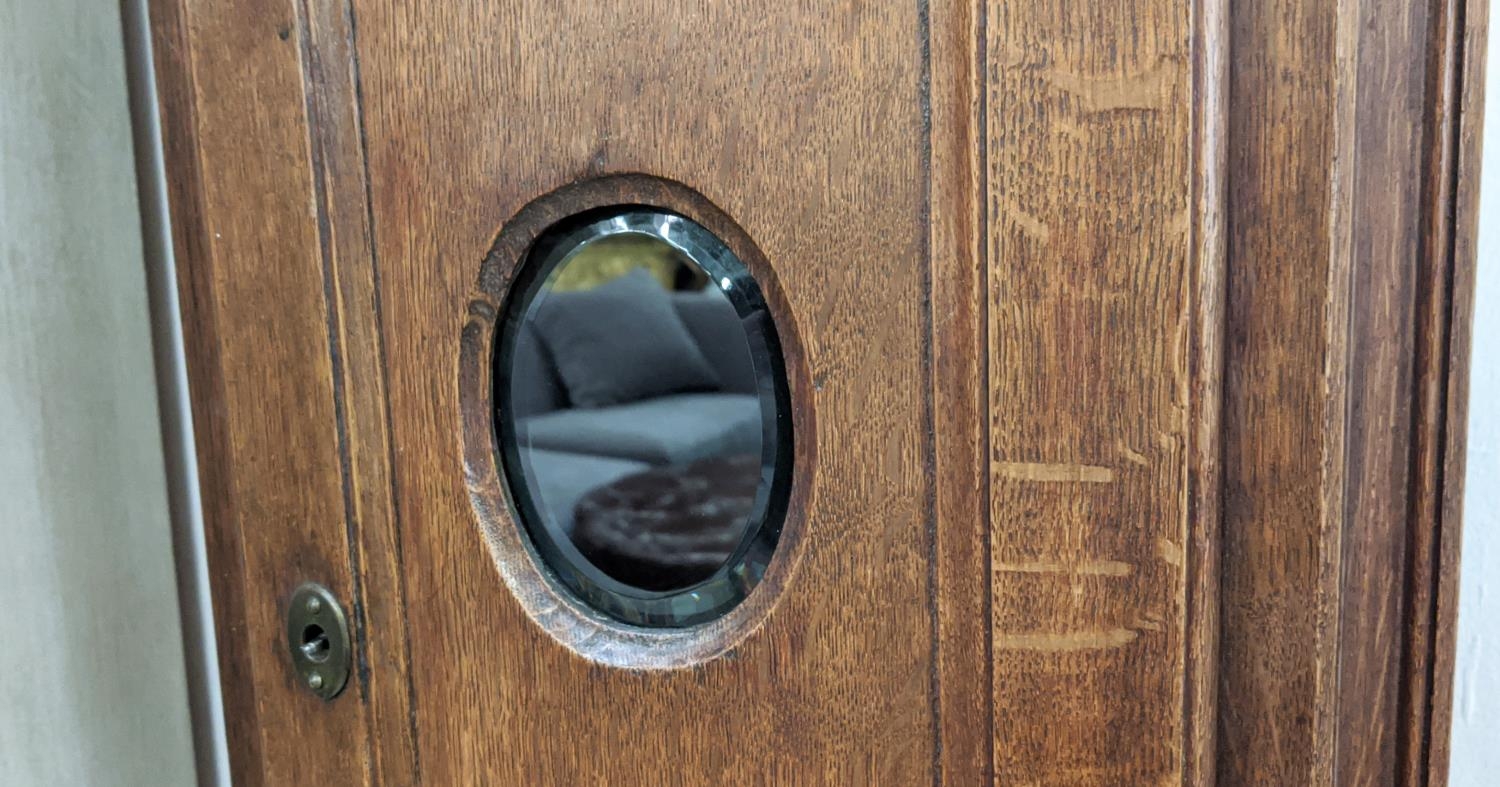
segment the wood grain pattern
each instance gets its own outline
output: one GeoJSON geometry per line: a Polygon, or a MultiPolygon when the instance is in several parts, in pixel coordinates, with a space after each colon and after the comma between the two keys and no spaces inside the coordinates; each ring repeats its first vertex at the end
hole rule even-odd
{"type": "Polygon", "coordinates": [[[1440,583],[1438,501],[1445,495],[1438,469],[1453,427],[1446,413],[1451,382],[1447,348],[1467,323],[1454,320],[1449,290],[1465,263],[1448,252],[1454,237],[1467,231],[1446,220],[1455,162],[1443,128],[1452,121],[1453,71],[1460,61],[1451,9],[1414,3],[1351,2],[1332,7],[1300,4],[1236,6],[1231,135],[1230,346],[1228,389],[1221,696],[1237,698],[1221,706],[1219,778],[1225,782],[1424,784],[1433,766],[1431,681],[1441,681],[1442,660],[1434,640],[1434,588],[1440,583]]]}
{"type": "Polygon", "coordinates": [[[335,393],[342,411],[341,459],[348,516],[347,537],[354,569],[353,623],[358,646],[356,657],[372,755],[370,778],[373,784],[413,784],[419,779],[415,747],[416,727],[411,707],[410,656],[398,521],[395,514],[382,336],[376,294],[378,270],[371,243],[367,178],[357,96],[358,90],[351,11],[346,3],[298,0],[316,205],[333,325],[331,355],[338,378],[335,393]]]}
{"type": "Polygon", "coordinates": [[[1334,251],[1348,254],[1350,319],[1347,328],[1347,422],[1342,516],[1333,520],[1341,529],[1336,782],[1359,784],[1394,783],[1399,769],[1403,630],[1413,618],[1405,597],[1412,523],[1408,521],[1413,490],[1411,470],[1414,431],[1417,271],[1420,259],[1422,115],[1408,109],[1423,102],[1427,8],[1422,3],[1365,2],[1352,17],[1352,115],[1341,132],[1350,135],[1352,157],[1339,163],[1347,168],[1347,192],[1334,195],[1347,215],[1348,246],[1334,251]]]}
{"type": "Polygon", "coordinates": [[[743,779],[907,783],[930,780],[934,758],[924,433],[919,398],[925,387],[920,293],[925,279],[918,15],[909,3],[782,8],[774,15],[744,13],[726,4],[618,2],[604,15],[594,3],[355,4],[386,342],[412,647],[423,779],[436,783],[585,783],[734,782],[743,779]],[[728,656],[691,669],[633,672],[593,665],[564,648],[531,622],[502,582],[486,548],[464,484],[455,362],[467,305],[487,249],[500,226],[533,197],[585,176],[636,170],[684,182],[717,203],[758,241],[781,281],[807,354],[819,427],[819,458],[801,558],[782,598],[761,629],[728,656]]]}
{"type": "Polygon", "coordinates": [[[991,782],[994,772],[992,691],[994,683],[993,645],[987,623],[991,616],[988,393],[988,272],[985,237],[986,176],[980,140],[985,136],[982,103],[986,21],[982,4],[968,0],[932,3],[930,23],[931,94],[930,245],[933,320],[931,324],[937,539],[936,565],[939,599],[937,664],[941,705],[941,782],[950,786],[991,782]]]}
{"type": "Polygon", "coordinates": [[[1228,343],[1226,349],[1224,433],[1224,514],[1221,576],[1220,709],[1217,778],[1221,784],[1327,784],[1332,772],[1326,757],[1332,729],[1317,714],[1329,705],[1336,646],[1330,627],[1330,586],[1337,576],[1324,523],[1324,467],[1337,469],[1343,424],[1338,401],[1327,402],[1323,376],[1330,360],[1325,332],[1339,304],[1329,302],[1333,127],[1336,11],[1334,5],[1288,1],[1232,5],[1228,140],[1228,343]]]}
{"type": "Polygon", "coordinates": [[[1489,0],[1467,0],[1453,4],[1447,22],[1451,29],[1443,44],[1452,50],[1439,60],[1454,81],[1444,107],[1455,113],[1435,124],[1453,137],[1444,163],[1452,166],[1449,202],[1453,215],[1447,227],[1449,258],[1447,303],[1435,298],[1440,307],[1448,309],[1447,348],[1436,348],[1446,353],[1441,420],[1439,497],[1433,547],[1434,556],[1430,664],[1425,775],[1427,785],[1446,785],[1448,775],[1457,630],[1459,570],[1465,465],[1472,318],[1475,305],[1475,278],[1480,166],[1482,150],[1489,0]]]}
{"type": "Polygon", "coordinates": [[[1445,510],[1445,501],[1461,494],[1466,390],[1457,401],[1450,396],[1449,387],[1466,384],[1468,314],[1472,297],[1466,273],[1473,267],[1472,250],[1466,254],[1462,239],[1474,237],[1473,221],[1458,209],[1461,199],[1460,129],[1465,121],[1463,105],[1471,46],[1464,40],[1467,8],[1456,0],[1433,5],[1428,31],[1423,131],[1421,249],[1417,281],[1414,413],[1408,578],[1405,584],[1409,613],[1403,636],[1397,780],[1402,784],[1445,783],[1454,647],[1443,648],[1445,623],[1441,595],[1450,591],[1452,577],[1444,577],[1444,552],[1458,536],[1458,510],[1445,510]],[[1458,474],[1450,475],[1449,462],[1457,456],[1458,474]]]}
{"type": "Polygon", "coordinates": [[[245,585],[237,532],[229,525],[233,512],[227,507],[233,475],[226,462],[230,428],[223,408],[212,405],[219,397],[221,373],[212,337],[216,325],[211,301],[204,298],[211,284],[211,269],[201,261],[208,260],[208,219],[203,199],[202,166],[199,156],[195,81],[192,71],[190,32],[181,4],[154,2],[150,8],[153,56],[156,64],[164,162],[169,170],[166,193],[170,204],[172,241],[177,267],[195,445],[199,458],[198,482],[204,503],[205,549],[213,581],[211,593],[231,775],[236,782],[255,784],[265,766],[260,738],[255,681],[251,671],[245,639],[245,585]]]}
{"type": "Polygon", "coordinates": [[[152,6],[162,90],[164,144],[176,177],[172,193],[184,317],[198,444],[219,637],[233,777],[243,784],[332,783],[368,776],[367,733],[360,703],[324,703],[299,687],[285,654],[284,601],[301,581],[318,580],[349,600],[352,591],[330,338],[319,224],[311,208],[314,195],[296,13],[290,4],[268,1],[213,5],[162,0],[152,6]]]}
{"type": "MultiPolygon", "coordinates": [[[[1191,734],[1208,725],[1186,722],[1189,643],[1206,643],[1188,632],[1189,554],[1197,561],[1215,552],[1198,534],[1214,518],[1215,500],[1216,433],[1198,428],[1217,417],[1216,366],[1222,253],[1196,233],[1211,232],[1218,209],[1217,175],[1194,174],[1217,160],[1211,140],[1194,128],[1196,89],[1218,87],[1195,72],[1218,62],[1209,48],[1224,43],[1196,26],[1192,3],[1147,0],[1120,4],[990,2],[987,9],[986,118],[989,411],[996,780],[1021,783],[1111,784],[1183,781],[1191,734]],[[1068,569],[1080,560],[1119,563],[1129,570],[1102,574],[1068,569]],[[1056,572],[1001,572],[1001,563],[1057,563],[1056,572]]],[[[1195,678],[1195,701],[1207,700],[1195,678]]]]}
{"type": "Polygon", "coordinates": [[[1011,2],[1007,0],[801,4],[764,9],[671,0],[394,4],[373,0],[155,0],[156,45],[198,428],[236,776],[243,781],[654,783],[1442,784],[1448,717],[1473,229],[1484,0],[1011,2]],[[543,194],[609,194],[711,214],[718,230],[758,249],[790,353],[805,475],[785,573],[718,630],[656,637],[577,627],[560,642],[534,601],[566,612],[566,599],[511,593],[488,549],[515,534],[495,478],[485,419],[493,311],[521,254],[495,235],[543,194]],[[331,583],[352,601],[363,660],[350,696],[312,705],[285,669],[275,597],[304,577],[331,583]]]}
{"type": "Polygon", "coordinates": [[[1409,510],[1410,551],[1407,599],[1411,613],[1402,644],[1408,654],[1422,654],[1420,659],[1406,658],[1402,664],[1399,768],[1400,783],[1417,784],[1425,780],[1432,708],[1430,692],[1433,679],[1436,612],[1438,584],[1433,574],[1438,568],[1441,529],[1442,441],[1446,427],[1444,420],[1449,309],[1452,200],[1455,196],[1454,127],[1459,117],[1453,106],[1459,81],[1456,45],[1458,3],[1447,0],[1432,6],[1428,29],[1429,42],[1424,87],[1430,97],[1422,121],[1422,187],[1421,264],[1417,272],[1416,333],[1414,368],[1417,386],[1413,413],[1411,484],[1414,492],[1409,510]]]}

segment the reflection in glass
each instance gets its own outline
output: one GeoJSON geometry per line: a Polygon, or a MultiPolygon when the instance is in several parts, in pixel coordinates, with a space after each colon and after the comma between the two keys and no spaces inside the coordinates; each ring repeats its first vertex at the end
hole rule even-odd
{"type": "Polygon", "coordinates": [[[747,269],[718,238],[685,217],[644,208],[622,208],[582,215],[549,230],[532,249],[507,306],[496,361],[496,400],[502,458],[511,493],[532,545],[560,583],[600,610],[624,622],[650,626],[684,626],[714,618],[741,601],[761,578],[776,542],[786,503],[792,452],[787,390],[776,333],[760,291],[747,269]]]}

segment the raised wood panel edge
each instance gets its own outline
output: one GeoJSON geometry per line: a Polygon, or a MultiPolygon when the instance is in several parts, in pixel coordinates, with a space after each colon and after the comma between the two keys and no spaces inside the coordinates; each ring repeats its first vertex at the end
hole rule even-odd
{"type": "MultiPolygon", "coordinates": [[[[1441,644],[1445,540],[1458,524],[1444,502],[1458,495],[1446,469],[1463,440],[1452,410],[1461,408],[1465,366],[1453,360],[1455,346],[1467,342],[1465,271],[1463,218],[1454,219],[1455,186],[1466,177],[1462,139],[1455,136],[1462,117],[1454,98],[1461,92],[1460,3],[1352,0],[1337,4],[1327,57],[1334,73],[1330,146],[1324,154],[1329,181],[1327,284],[1324,296],[1323,451],[1321,460],[1318,593],[1311,603],[1316,635],[1312,738],[1296,757],[1309,764],[1312,783],[1438,784],[1434,728],[1446,723],[1446,700],[1433,698],[1451,672],[1451,646],[1441,644]]],[[[1313,117],[1321,109],[1309,105],[1296,110],[1313,117]]]]}
{"type": "Polygon", "coordinates": [[[1223,419],[1227,323],[1227,238],[1226,234],[1228,173],[1227,142],[1230,37],[1228,0],[1198,0],[1193,4],[1192,177],[1191,223],[1192,321],[1189,376],[1190,428],[1185,484],[1188,529],[1185,614],[1183,784],[1213,785],[1217,766],[1218,685],[1223,504],[1223,419]]]}
{"type": "Polygon", "coordinates": [[[991,614],[988,432],[985,413],[988,384],[988,316],[986,242],[983,90],[985,7],[976,0],[939,0],[931,4],[928,46],[930,74],[929,255],[931,290],[930,336],[936,537],[934,558],[937,591],[936,654],[940,716],[937,780],[944,785],[968,785],[993,779],[993,647],[989,633],[991,614]]]}
{"type": "Polygon", "coordinates": [[[1463,218],[1461,184],[1475,166],[1461,133],[1465,118],[1467,11],[1461,1],[1369,0],[1344,4],[1338,41],[1343,83],[1339,141],[1332,164],[1342,189],[1335,191],[1336,228],[1348,244],[1334,259],[1349,270],[1346,290],[1331,279],[1329,296],[1347,301],[1348,323],[1331,327],[1330,340],[1343,341],[1345,367],[1328,380],[1332,396],[1346,397],[1340,475],[1326,490],[1342,496],[1328,532],[1337,538],[1338,690],[1324,707],[1336,724],[1319,743],[1329,755],[1329,783],[1431,784],[1446,747],[1434,745],[1434,727],[1443,728],[1451,709],[1433,693],[1452,674],[1452,647],[1442,645],[1443,550],[1456,546],[1462,473],[1450,477],[1448,466],[1462,453],[1467,364],[1453,350],[1467,345],[1470,306],[1473,220],[1463,218]]]}
{"type": "Polygon", "coordinates": [[[212,405],[221,392],[222,376],[213,347],[215,316],[212,298],[208,296],[208,267],[187,262],[206,259],[207,217],[203,206],[193,76],[189,56],[184,0],[148,0],[170,218],[171,238],[175,255],[183,325],[195,328],[183,331],[190,390],[198,392],[190,400],[208,559],[214,620],[231,776],[235,784],[253,785],[264,783],[256,693],[247,652],[230,644],[244,639],[246,629],[242,551],[236,531],[212,525],[213,521],[231,521],[233,498],[227,492],[232,469],[222,461],[205,461],[222,457],[229,440],[227,419],[221,408],[212,405]]]}
{"type": "Polygon", "coordinates": [[[1443,541],[1450,531],[1443,509],[1444,496],[1452,493],[1444,464],[1445,443],[1454,438],[1462,446],[1462,434],[1451,435],[1445,410],[1457,406],[1447,395],[1453,380],[1450,348],[1457,339],[1450,333],[1464,330],[1468,320],[1458,318],[1454,300],[1457,269],[1465,264],[1458,256],[1459,235],[1464,231],[1455,210],[1461,176],[1459,151],[1462,116],[1464,8],[1463,0],[1443,0],[1433,4],[1428,28],[1427,79],[1424,123],[1421,246],[1418,272],[1415,359],[1416,375],[1409,522],[1409,578],[1406,591],[1408,613],[1401,675],[1401,707],[1398,776],[1402,784],[1425,784],[1432,769],[1434,715],[1444,713],[1432,693],[1442,671],[1451,671],[1451,655],[1440,650],[1439,596],[1443,582],[1441,560],[1443,541]]]}
{"type": "Polygon", "coordinates": [[[1466,335],[1461,262],[1449,273],[1446,185],[1455,177],[1449,143],[1457,4],[1419,0],[1348,0],[1330,5],[1288,1],[1234,6],[1231,143],[1230,365],[1228,369],[1226,524],[1223,575],[1220,730],[1218,779],[1227,782],[1420,784],[1433,758],[1429,716],[1441,722],[1444,701],[1426,699],[1442,688],[1442,623],[1429,622],[1435,604],[1441,618],[1445,533],[1434,497],[1452,487],[1438,463],[1451,461],[1456,364],[1444,359],[1466,335]]]}
{"type": "Polygon", "coordinates": [[[1449,328],[1446,347],[1434,348],[1445,355],[1442,373],[1446,378],[1439,445],[1440,481],[1433,563],[1431,658],[1428,714],[1417,723],[1426,727],[1425,784],[1437,787],[1448,783],[1454,675],[1457,646],[1457,622],[1471,343],[1471,331],[1475,302],[1476,241],[1485,100],[1489,0],[1454,0],[1451,21],[1452,35],[1445,39],[1451,48],[1452,100],[1448,105],[1456,115],[1447,126],[1453,148],[1449,156],[1453,170],[1448,208],[1452,213],[1447,298],[1436,305],[1447,310],[1449,328]]]}
{"type": "Polygon", "coordinates": [[[356,657],[356,679],[336,700],[324,702],[302,688],[285,652],[284,607],[295,585],[311,579],[329,585],[361,620],[360,572],[349,535],[355,530],[337,299],[331,255],[332,223],[320,212],[319,125],[312,115],[318,88],[310,83],[306,22],[295,2],[277,0],[206,6],[180,0],[154,0],[151,11],[177,274],[184,294],[181,305],[216,617],[232,775],[237,782],[369,780],[373,777],[363,658],[356,657]]]}
{"type": "Polygon", "coordinates": [[[390,438],[384,347],[379,310],[379,271],[373,243],[353,10],[347,2],[295,0],[300,27],[314,184],[330,306],[330,352],[334,363],[340,407],[340,447],[348,513],[346,525],[354,587],[350,610],[355,630],[358,688],[364,703],[370,738],[372,784],[412,784],[420,781],[411,661],[399,512],[396,507],[393,448],[390,438]]]}

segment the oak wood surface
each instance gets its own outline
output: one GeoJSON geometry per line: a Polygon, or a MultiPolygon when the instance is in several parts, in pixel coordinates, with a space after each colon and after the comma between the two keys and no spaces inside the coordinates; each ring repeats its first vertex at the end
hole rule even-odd
{"type": "Polygon", "coordinates": [[[1404,630],[1418,618],[1407,599],[1408,545],[1417,524],[1409,519],[1413,499],[1420,494],[1412,476],[1415,406],[1418,402],[1416,301],[1423,288],[1417,280],[1420,263],[1423,115],[1408,108],[1422,105],[1428,10],[1422,3],[1366,2],[1346,21],[1353,45],[1347,89],[1353,93],[1351,114],[1338,132],[1351,145],[1344,194],[1335,194],[1336,208],[1345,211],[1347,245],[1333,252],[1347,254],[1349,319],[1343,352],[1347,352],[1347,423],[1343,507],[1333,520],[1341,529],[1337,697],[1338,723],[1335,780],[1349,784],[1395,783],[1409,749],[1402,735],[1403,689],[1412,679],[1403,675],[1404,630]]]}
{"type": "Polygon", "coordinates": [[[1208,483],[1213,464],[1194,451],[1196,415],[1217,412],[1218,403],[1195,400],[1215,391],[1194,383],[1202,352],[1217,349],[1199,342],[1200,331],[1220,315],[1217,302],[1199,303],[1198,281],[1220,279],[1221,254],[1193,242],[1202,211],[1217,210],[1218,192],[1200,192],[1192,167],[1200,161],[1202,138],[1194,132],[1195,50],[1223,43],[1202,38],[1189,3],[1144,0],[1113,4],[988,2],[985,119],[987,312],[988,412],[996,780],[1003,783],[1132,784],[1183,780],[1189,727],[1186,716],[1189,554],[1197,558],[1189,490],[1208,483]]]}
{"type": "Polygon", "coordinates": [[[770,10],[670,0],[396,4],[366,0],[154,0],[155,43],[234,768],[244,783],[726,783],[1441,784],[1446,739],[1472,248],[1483,0],[1005,2],[791,4],[770,10]],[[782,573],[716,634],[650,638],[550,631],[554,615],[502,578],[510,522],[487,453],[484,349],[516,259],[495,236],[545,194],[592,184],[710,214],[755,245],[789,349],[806,490],[793,511],[782,573]],[[283,652],[279,601],[302,579],[323,580],[349,601],[359,641],[357,678],[340,700],[322,705],[295,684],[283,652]],[[599,664],[615,644],[638,668],[599,664]]]}
{"type": "Polygon", "coordinates": [[[784,7],[775,15],[748,14],[731,6],[639,1],[602,9],[594,3],[355,4],[362,80],[400,506],[422,774],[430,782],[579,783],[734,782],[738,773],[811,781],[908,783],[929,780],[934,758],[928,476],[921,403],[925,386],[922,309],[925,280],[920,35],[915,8],[903,5],[784,7]],[[727,656],[690,670],[631,672],[594,665],[565,649],[530,621],[496,574],[464,485],[454,364],[466,307],[490,243],[501,224],[534,197],[585,176],[635,170],[681,181],[717,203],[757,240],[783,284],[814,384],[808,402],[818,412],[818,469],[792,586],[758,632],[727,656]]]}
{"type": "Polygon", "coordinates": [[[931,324],[935,501],[937,526],[935,564],[938,595],[938,616],[941,782],[952,786],[992,781],[994,773],[993,705],[994,653],[988,623],[991,618],[989,436],[987,427],[988,333],[988,269],[984,236],[987,179],[981,142],[986,132],[983,105],[987,20],[983,6],[965,0],[931,3],[929,23],[931,139],[930,193],[931,324]]]}
{"type": "Polygon", "coordinates": [[[1427,719],[1426,783],[1440,786],[1448,781],[1457,627],[1457,604],[1465,464],[1472,318],[1475,306],[1476,243],[1488,36],[1489,0],[1466,0],[1449,5],[1445,45],[1452,49],[1444,59],[1446,77],[1453,80],[1442,109],[1448,110],[1435,124],[1442,133],[1453,135],[1442,163],[1452,167],[1446,204],[1452,212],[1447,224],[1437,222],[1431,246],[1447,252],[1447,299],[1435,298],[1436,307],[1448,310],[1447,344],[1433,349],[1445,355],[1444,378],[1439,447],[1436,521],[1433,525],[1432,611],[1427,719]],[[1448,236],[1446,249],[1441,248],[1444,229],[1448,236]]]}
{"type": "Polygon", "coordinates": [[[1340,441],[1341,419],[1328,417],[1322,382],[1328,314],[1330,177],[1327,155],[1332,143],[1335,6],[1289,0],[1231,6],[1228,124],[1228,320],[1225,389],[1219,693],[1221,699],[1217,775],[1220,783],[1318,783],[1329,729],[1316,727],[1318,708],[1328,702],[1331,650],[1325,604],[1334,570],[1325,564],[1321,482],[1326,455],[1340,441]]]}
{"type": "Polygon", "coordinates": [[[406,591],[391,466],[393,462],[379,305],[375,302],[379,271],[371,240],[368,186],[358,102],[358,74],[352,48],[353,21],[348,3],[298,1],[308,111],[315,208],[320,230],[320,251],[327,267],[325,288],[334,305],[330,355],[336,370],[335,392],[341,412],[341,457],[346,483],[347,533],[354,569],[353,603],[360,686],[371,742],[371,782],[378,784],[407,784],[418,779],[410,665],[410,647],[406,627],[406,591]]]}
{"type": "Polygon", "coordinates": [[[190,377],[214,597],[232,771],[237,784],[331,783],[368,779],[370,741],[361,702],[324,703],[300,687],[286,655],[284,605],[294,588],[308,580],[322,582],[348,600],[352,589],[339,410],[330,345],[332,335],[319,224],[311,207],[308,127],[295,11],[285,3],[181,4],[162,2],[152,6],[173,207],[190,377]]]}

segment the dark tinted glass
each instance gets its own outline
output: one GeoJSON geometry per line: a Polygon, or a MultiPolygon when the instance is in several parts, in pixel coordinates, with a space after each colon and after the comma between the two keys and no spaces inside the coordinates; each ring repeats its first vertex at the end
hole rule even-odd
{"type": "Polygon", "coordinates": [[[780,533],[790,479],[792,441],[787,385],[776,332],[761,292],[746,267],[718,238],[685,217],[650,209],[619,208],[582,215],[551,228],[534,246],[508,300],[496,360],[495,390],[502,465],[518,515],[537,555],[560,583],[595,608],[621,621],[644,626],[685,626],[715,618],[740,602],[761,579],[780,533]]]}

